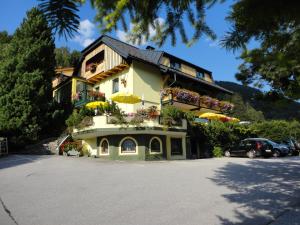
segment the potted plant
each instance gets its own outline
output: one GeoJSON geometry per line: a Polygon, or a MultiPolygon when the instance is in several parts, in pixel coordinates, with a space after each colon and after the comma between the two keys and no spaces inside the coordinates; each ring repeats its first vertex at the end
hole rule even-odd
{"type": "Polygon", "coordinates": [[[70,156],[79,156],[81,155],[80,150],[81,150],[81,146],[79,142],[69,141],[70,142],[66,142],[63,147],[62,146],[65,155],[70,156]]]}
{"type": "Polygon", "coordinates": [[[156,119],[159,115],[159,113],[156,106],[150,106],[147,110],[149,120],[150,119],[156,119]]]}
{"type": "Polygon", "coordinates": [[[97,66],[97,64],[96,63],[92,63],[90,66],[90,70],[92,73],[96,72],[97,66]]]}

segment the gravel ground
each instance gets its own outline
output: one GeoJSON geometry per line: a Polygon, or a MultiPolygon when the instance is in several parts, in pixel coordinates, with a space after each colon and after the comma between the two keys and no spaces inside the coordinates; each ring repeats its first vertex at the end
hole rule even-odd
{"type": "Polygon", "coordinates": [[[0,159],[0,225],[9,225],[13,224],[26,225],[131,225],[176,225],[251,224],[259,225],[272,224],[300,224],[300,157],[289,157],[274,159],[262,159],[230,158],[174,161],[141,162],[105,161],[98,159],[55,156],[33,156],[14,155],[0,159]]]}

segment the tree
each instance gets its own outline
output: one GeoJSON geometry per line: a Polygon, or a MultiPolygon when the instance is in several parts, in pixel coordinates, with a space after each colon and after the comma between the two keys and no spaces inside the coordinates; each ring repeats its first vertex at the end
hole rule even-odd
{"type": "Polygon", "coordinates": [[[0,50],[1,48],[0,55],[0,61],[1,61],[3,56],[6,55],[3,53],[5,53],[8,46],[12,38],[13,37],[9,35],[6,31],[2,31],[1,33],[0,31],[0,50]]]}
{"type": "Polygon", "coordinates": [[[39,136],[47,124],[49,113],[48,111],[52,100],[52,90],[51,81],[54,74],[55,65],[54,44],[51,30],[48,26],[47,22],[42,13],[38,9],[34,8],[27,12],[27,18],[24,19],[20,27],[16,30],[0,64],[0,132],[11,137],[11,139],[19,144],[29,141],[37,140],[39,136]]]}
{"type": "Polygon", "coordinates": [[[258,86],[262,86],[266,82],[276,91],[294,99],[300,99],[300,71],[299,67],[300,59],[299,55],[300,51],[300,16],[298,12],[300,7],[300,2],[296,1],[287,1],[281,0],[275,1],[267,0],[263,1],[255,0],[244,0],[238,2],[233,5],[233,9],[228,18],[232,25],[231,31],[227,33],[223,41],[223,45],[228,49],[234,49],[243,48],[244,50],[240,57],[244,61],[239,68],[239,73],[236,74],[236,78],[247,85],[253,83],[258,86]],[[252,39],[256,40],[259,46],[256,48],[248,50],[245,48],[252,39]]]}
{"type": "Polygon", "coordinates": [[[235,94],[231,97],[231,101],[235,106],[231,116],[233,116],[240,119],[241,120],[246,121],[250,121],[254,122],[258,121],[262,121],[265,119],[263,113],[260,111],[255,110],[248,102],[244,102],[241,96],[237,94],[235,94]]]}
{"type": "Polygon", "coordinates": [[[70,52],[69,48],[65,47],[60,47],[62,48],[56,48],[55,51],[56,66],[59,67],[77,67],[75,66],[79,64],[79,62],[81,54],[80,52],[75,50],[71,52],[70,52]]]}
{"type": "MultiPolygon", "coordinates": [[[[205,7],[209,7],[219,0],[154,0],[150,1],[132,0],[90,0],[92,7],[95,8],[97,13],[95,19],[102,28],[102,32],[109,32],[113,29],[116,29],[120,23],[126,32],[128,31],[129,23],[133,24],[133,28],[130,33],[129,38],[136,43],[140,43],[144,40],[151,40],[161,47],[168,37],[171,37],[172,44],[176,45],[176,32],[179,32],[182,42],[190,45],[200,38],[204,34],[213,39],[216,37],[214,33],[208,26],[205,21],[205,7]],[[194,31],[192,36],[188,37],[184,23],[186,17],[194,31]],[[150,29],[155,29],[157,34],[150,36],[150,29]],[[163,9],[167,13],[160,14],[163,9]],[[127,19],[129,15],[130,23],[127,19]],[[162,18],[163,22],[159,19],[162,18]]],[[[79,6],[87,1],[84,0],[42,0],[40,7],[48,19],[50,24],[57,30],[59,34],[63,34],[72,35],[79,25],[77,14],[79,6]]]]}

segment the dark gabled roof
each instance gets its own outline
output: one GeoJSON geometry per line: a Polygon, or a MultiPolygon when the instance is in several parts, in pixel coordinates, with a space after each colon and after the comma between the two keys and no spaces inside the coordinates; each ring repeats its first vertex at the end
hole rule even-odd
{"type": "Polygon", "coordinates": [[[155,65],[159,65],[159,61],[161,56],[163,53],[162,51],[142,49],[140,49],[136,47],[121,41],[105,35],[103,35],[90,45],[83,50],[82,53],[84,55],[86,54],[97,47],[100,43],[103,43],[111,48],[116,52],[126,59],[133,58],[135,58],[155,65]]]}
{"type": "Polygon", "coordinates": [[[99,46],[99,44],[103,43],[112,49],[124,58],[127,59],[134,59],[143,61],[149,63],[158,67],[164,72],[169,71],[180,75],[198,82],[206,86],[217,89],[224,92],[229,94],[233,94],[232,92],[214,83],[206,81],[201,79],[195,78],[189,75],[182,72],[163,65],[160,62],[161,57],[164,55],[175,58],[193,67],[198,68],[202,70],[211,74],[211,72],[207,70],[179,58],[168,53],[161,51],[151,49],[140,49],[134,46],[113,38],[106,35],[103,35],[100,37],[91,44],[81,51],[82,55],[81,60],[81,63],[85,55],[99,46]]]}

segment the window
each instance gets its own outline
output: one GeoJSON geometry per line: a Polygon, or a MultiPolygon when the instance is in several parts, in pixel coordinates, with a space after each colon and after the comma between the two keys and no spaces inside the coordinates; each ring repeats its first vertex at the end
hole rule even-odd
{"type": "Polygon", "coordinates": [[[171,138],[171,154],[174,155],[181,155],[183,154],[182,143],[182,138],[171,138]]]}
{"type": "Polygon", "coordinates": [[[171,68],[178,70],[182,69],[181,68],[181,64],[179,62],[171,60],[173,61],[170,62],[171,68]]]}
{"type": "Polygon", "coordinates": [[[204,77],[204,73],[201,71],[197,71],[196,74],[196,78],[203,79],[204,77]]]}
{"type": "Polygon", "coordinates": [[[122,154],[137,154],[137,143],[135,139],[128,137],[124,138],[121,142],[120,147],[121,152],[120,150],[121,155],[122,154]]]}
{"type": "Polygon", "coordinates": [[[157,154],[162,153],[162,144],[161,140],[157,137],[153,137],[150,141],[150,154],[157,154]]]}
{"type": "Polygon", "coordinates": [[[112,93],[120,92],[119,91],[119,78],[117,78],[113,79],[112,83],[113,81],[112,88],[112,93]]]}
{"type": "Polygon", "coordinates": [[[107,139],[105,138],[103,139],[102,140],[100,144],[100,155],[109,155],[109,144],[107,139]]]}

